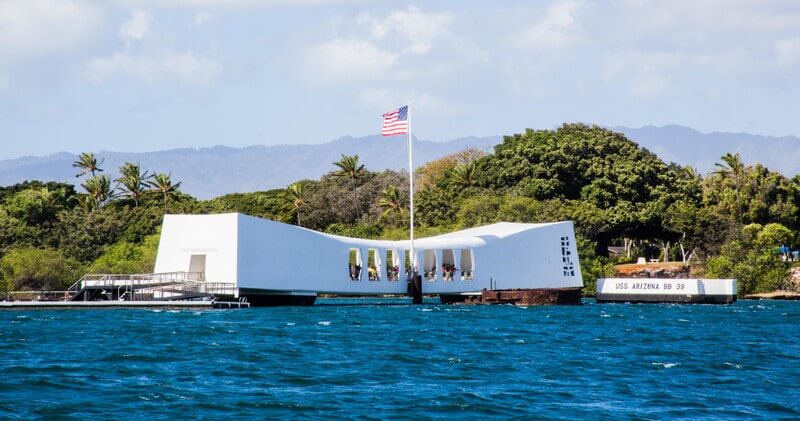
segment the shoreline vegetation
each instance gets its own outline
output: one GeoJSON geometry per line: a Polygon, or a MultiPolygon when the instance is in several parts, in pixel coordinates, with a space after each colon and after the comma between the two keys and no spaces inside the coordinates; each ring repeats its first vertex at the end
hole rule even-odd
{"type": "MultiPolygon", "coordinates": [[[[800,283],[800,264],[797,251],[800,237],[800,176],[787,177],[757,163],[749,165],[737,153],[723,155],[712,173],[699,174],[694,168],[664,161],[621,134],[596,126],[566,124],[555,130],[531,130],[505,137],[490,155],[472,148],[432,161],[415,170],[417,238],[500,221],[523,222],[574,220],[585,287],[583,296],[594,296],[595,278],[613,276],[642,257],[649,263],[682,267],[694,277],[738,278],[740,296],[766,298],[772,296],[795,297],[800,283]]],[[[182,192],[168,173],[151,173],[130,162],[118,169],[120,176],[113,180],[92,153],[83,153],[75,163],[77,184],[31,181],[0,188],[0,298],[11,291],[64,290],[86,273],[148,273],[153,268],[162,216],[166,213],[204,213],[239,212],[340,235],[368,238],[399,239],[408,238],[408,173],[387,170],[374,173],[359,163],[359,156],[345,156],[331,165],[331,171],[317,180],[299,180],[283,189],[231,194],[203,201],[182,192]]]]}

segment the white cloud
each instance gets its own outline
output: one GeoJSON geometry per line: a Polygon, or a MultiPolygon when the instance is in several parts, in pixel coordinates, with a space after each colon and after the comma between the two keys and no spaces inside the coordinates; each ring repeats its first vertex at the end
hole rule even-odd
{"type": "Polygon", "coordinates": [[[333,4],[344,3],[364,3],[364,0],[116,0],[120,3],[130,6],[139,7],[143,6],[164,8],[213,9],[233,9],[262,8],[280,6],[297,6],[333,4]]]}
{"type": "Polygon", "coordinates": [[[147,35],[148,36],[151,30],[151,19],[150,15],[147,11],[139,10],[133,11],[130,19],[122,24],[119,30],[119,34],[126,43],[143,40],[147,35]]]}
{"type": "Polygon", "coordinates": [[[90,61],[87,67],[87,74],[90,79],[97,82],[120,76],[132,77],[151,82],[159,81],[164,79],[173,80],[189,85],[203,86],[208,85],[218,79],[224,66],[212,59],[189,52],[164,51],[156,54],[143,54],[137,55],[126,53],[117,53],[107,58],[96,58],[90,61]]]}
{"type": "Polygon", "coordinates": [[[398,58],[397,54],[382,49],[370,42],[354,39],[333,39],[313,46],[304,53],[304,73],[314,84],[323,84],[332,82],[373,80],[387,76],[387,72],[394,66],[398,58]]]}
{"type": "Polygon", "coordinates": [[[416,54],[427,54],[431,49],[436,38],[447,34],[454,18],[450,14],[440,13],[424,13],[414,7],[406,10],[393,11],[384,18],[379,18],[366,14],[359,15],[356,21],[359,26],[365,29],[376,39],[385,39],[396,35],[407,46],[406,50],[416,54]]]}
{"type": "Polygon", "coordinates": [[[790,38],[788,39],[781,39],[776,41],[774,46],[775,50],[775,62],[778,67],[789,67],[800,63],[800,38],[790,38]]]}
{"type": "Polygon", "coordinates": [[[537,22],[530,28],[521,31],[515,35],[515,44],[522,48],[538,50],[549,50],[561,48],[575,40],[576,36],[573,31],[576,20],[576,14],[580,6],[579,3],[571,1],[555,2],[549,6],[543,18],[537,22]]]}
{"type": "Polygon", "coordinates": [[[383,88],[369,88],[361,91],[358,95],[358,101],[366,107],[371,109],[386,110],[406,104],[410,96],[412,100],[412,106],[414,114],[419,113],[428,116],[450,116],[457,115],[463,111],[463,104],[458,103],[429,92],[413,92],[400,88],[393,89],[383,88]]]}
{"type": "Polygon", "coordinates": [[[723,43],[729,40],[713,35],[718,34],[742,35],[747,34],[761,34],[789,30],[794,31],[800,24],[799,4],[795,1],[783,1],[779,0],[755,2],[747,0],[675,0],[660,3],[655,8],[652,2],[641,0],[628,0],[617,4],[622,7],[608,8],[603,10],[597,9],[601,16],[608,19],[609,27],[627,30],[623,35],[646,35],[646,40],[663,36],[681,39],[686,35],[694,37],[696,41],[714,40],[723,43]],[[619,23],[625,27],[619,28],[619,23]]]}
{"type": "Polygon", "coordinates": [[[333,37],[305,48],[301,63],[303,76],[316,84],[332,85],[357,82],[359,91],[372,89],[371,84],[378,85],[412,79],[419,74],[425,74],[429,78],[442,77],[443,70],[449,79],[453,68],[450,64],[462,57],[480,60],[486,58],[477,53],[477,45],[452,36],[454,17],[447,13],[427,13],[415,8],[391,11],[381,16],[362,13],[350,19],[335,17],[330,20],[333,37]]]}
{"type": "Polygon", "coordinates": [[[604,68],[604,77],[606,81],[620,81],[627,85],[631,94],[635,97],[645,99],[655,98],[669,91],[673,87],[675,71],[683,65],[691,65],[694,58],[674,53],[668,53],[628,51],[623,51],[612,54],[607,58],[604,68]]]}
{"type": "Polygon", "coordinates": [[[415,110],[426,115],[437,116],[452,116],[460,114],[463,110],[465,104],[453,101],[435,94],[426,92],[414,96],[414,104],[412,104],[415,110]]]}
{"type": "MultiPolygon", "coordinates": [[[[753,2],[742,0],[675,0],[654,6],[651,1],[633,0],[605,3],[559,0],[544,6],[533,5],[497,12],[495,29],[505,25],[522,30],[500,31],[512,40],[509,45],[541,53],[534,55],[514,55],[500,49],[495,50],[493,60],[510,75],[504,82],[512,92],[529,96],[540,85],[555,82],[569,85],[582,95],[590,96],[602,89],[617,89],[620,94],[639,99],[663,99],[677,95],[698,97],[710,92],[727,91],[746,80],[751,88],[755,82],[763,87],[787,84],[778,80],[789,78],[789,73],[800,71],[800,44],[797,29],[800,25],[800,3],[787,1],[753,2]],[[536,8],[543,9],[539,18],[529,19],[536,8]]],[[[542,94],[549,98],[554,93],[543,90],[542,94]]]]}
{"type": "Polygon", "coordinates": [[[22,1],[0,1],[0,61],[7,61],[43,57],[55,54],[65,54],[84,47],[92,42],[102,25],[103,13],[95,3],[78,0],[24,0],[22,1]]]}
{"type": "Polygon", "coordinates": [[[212,17],[211,13],[205,12],[196,12],[193,16],[192,21],[195,26],[199,26],[205,23],[211,19],[212,17]]]}
{"type": "Polygon", "coordinates": [[[95,83],[122,77],[133,78],[152,83],[170,81],[176,81],[185,85],[206,86],[216,81],[222,73],[223,65],[212,58],[189,50],[181,51],[181,49],[159,44],[170,44],[169,39],[163,40],[152,26],[151,14],[147,10],[132,10],[130,18],[120,25],[118,33],[126,48],[109,56],[92,58],[85,66],[85,75],[95,83]],[[139,42],[148,39],[156,42],[139,42]]]}
{"type": "Polygon", "coordinates": [[[396,103],[400,103],[405,100],[399,93],[385,88],[368,88],[361,91],[358,95],[358,100],[363,104],[369,107],[380,109],[392,107],[396,103]]]}

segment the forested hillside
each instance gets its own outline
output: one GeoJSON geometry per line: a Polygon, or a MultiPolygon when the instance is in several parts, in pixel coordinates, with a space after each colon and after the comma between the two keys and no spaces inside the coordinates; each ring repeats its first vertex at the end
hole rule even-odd
{"type": "MultiPolygon", "coordinates": [[[[620,134],[603,128],[567,123],[556,130],[531,130],[504,138],[491,154],[471,148],[428,163],[415,171],[418,237],[500,221],[540,222],[570,219],[575,221],[587,293],[593,293],[594,278],[609,275],[615,262],[628,262],[640,256],[687,263],[713,277],[737,277],[742,293],[788,288],[791,251],[797,248],[799,229],[800,177],[788,178],[757,164],[748,164],[738,155],[726,154],[715,165],[716,170],[703,178],[695,169],[668,163],[620,134]],[[609,246],[618,252],[609,256],[609,246]]],[[[205,201],[180,193],[180,185],[163,172],[153,175],[131,162],[121,166],[117,180],[103,174],[102,164],[93,154],[83,154],[73,165],[80,174],[76,184],[28,182],[0,189],[0,289],[5,291],[31,289],[64,289],[86,272],[127,273],[152,271],[162,214],[171,213],[242,212],[336,234],[374,238],[400,239],[408,236],[408,174],[388,170],[374,173],[364,166],[357,155],[342,155],[320,179],[297,181],[282,189],[232,194],[205,201]]]]}

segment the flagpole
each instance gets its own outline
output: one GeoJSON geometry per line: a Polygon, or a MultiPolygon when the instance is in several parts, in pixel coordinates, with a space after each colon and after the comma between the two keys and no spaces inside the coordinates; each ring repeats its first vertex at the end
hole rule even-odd
{"type": "Polygon", "coordinates": [[[416,257],[414,243],[414,186],[413,181],[414,177],[413,170],[413,157],[412,136],[411,105],[411,101],[409,98],[408,103],[407,117],[408,123],[408,157],[409,179],[409,191],[410,213],[410,248],[411,256],[410,260],[412,280],[415,279],[417,267],[416,266],[416,257]]]}

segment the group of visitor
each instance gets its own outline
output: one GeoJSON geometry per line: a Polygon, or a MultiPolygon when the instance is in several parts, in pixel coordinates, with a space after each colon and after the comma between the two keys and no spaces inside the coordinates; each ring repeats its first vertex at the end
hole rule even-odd
{"type": "Polygon", "coordinates": [[[443,279],[446,281],[452,281],[456,271],[457,271],[454,264],[453,264],[446,263],[442,265],[442,269],[443,279]]]}
{"type": "MultiPolygon", "coordinates": [[[[443,279],[446,281],[453,281],[457,271],[459,271],[454,264],[444,263],[441,268],[443,279]]],[[[356,281],[361,279],[362,266],[354,263],[348,263],[350,280],[356,281]]],[[[397,265],[388,265],[386,266],[388,280],[397,281],[399,278],[400,267],[397,265]]],[[[376,266],[368,266],[368,279],[372,281],[376,281],[380,280],[380,274],[376,266]]],[[[434,265],[430,270],[424,272],[424,278],[430,280],[435,279],[436,275],[436,268],[434,265]]],[[[471,279],[472,271],[464,271],[462,278],[471,279]]],[[[405,271],[408,278],[410,268],[406,266],[405,271]]]]}
{"type": "Polygon", "coordinates": [[[360,280],[361,272],[362,267],[361,266],[357,264],[349,263],[349,275],[351,280],[360,280]]]}
{"type": "Polygon", "coordinates": [[[793,262],[800,261],[800,247],[796,246],[793,251],[789,246],[783,245],[779,247],[779,252],[783,261],[791,261],[793,262]]]}
{"type": "Polygon", "coordinates": [[[388,280],[393,281],[394,281],[398,280],[399,274],[399,267],[398,265],[390,266],[392,265],[387,265],[387,274],[388,280]]]}

